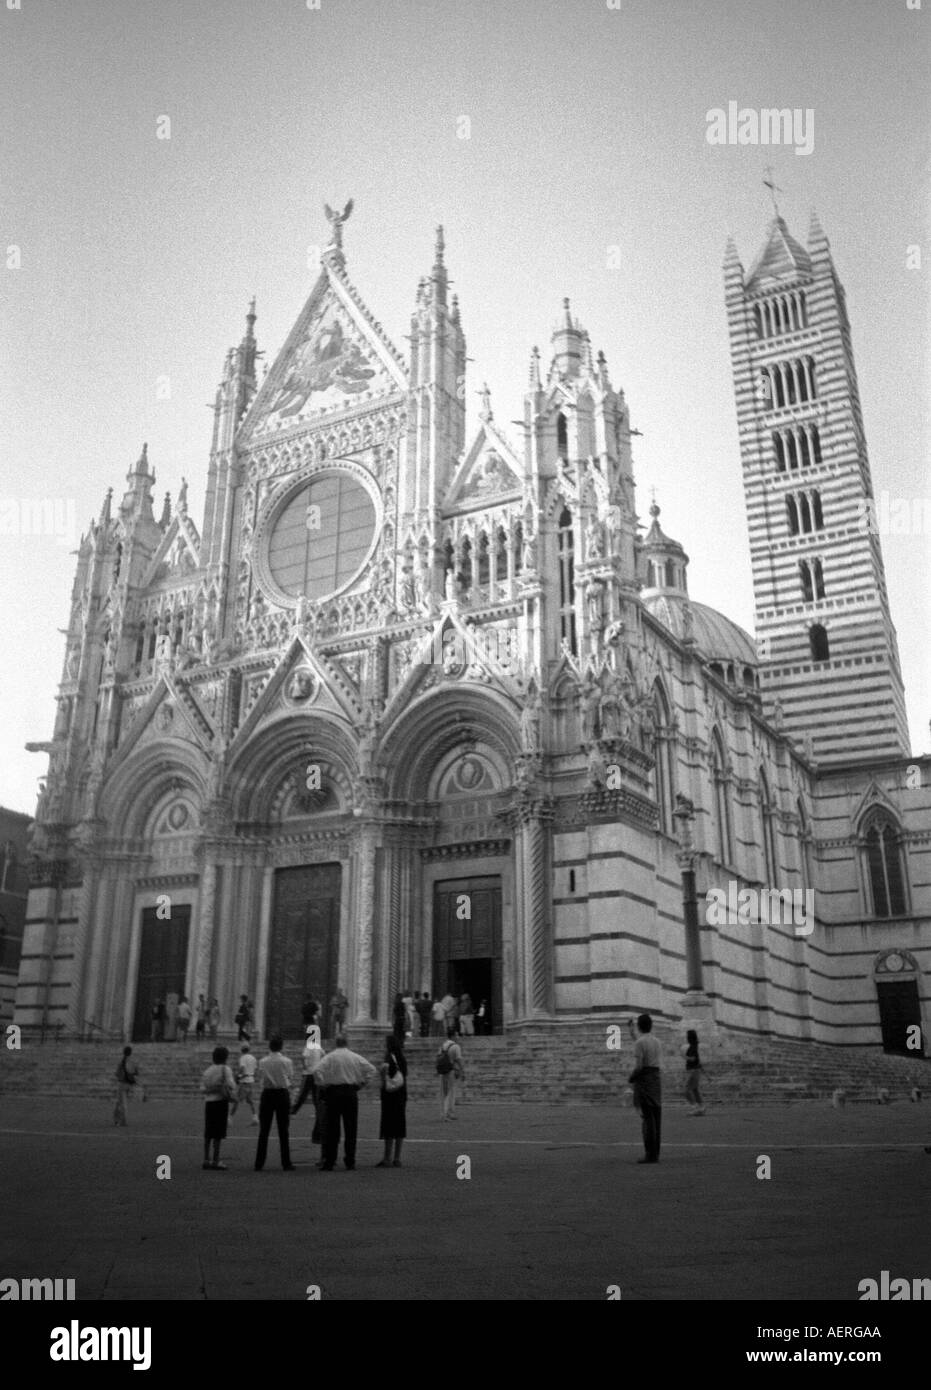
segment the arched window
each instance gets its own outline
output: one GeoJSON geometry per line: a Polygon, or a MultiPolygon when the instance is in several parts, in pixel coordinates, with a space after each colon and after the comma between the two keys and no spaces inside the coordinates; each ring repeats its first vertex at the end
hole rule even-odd
{"type": "Polygon", "coordinates": [[[810,533],[812,529],[812,521],[811,512],[808,495],[803,492],[799,496],[800,511],[799,509],[800,528],[803,533],[810,533]]]}
{"type": "Polygon", "coordinates": [[[814,595],[816,599],[823,599],[825,596],[825,588],[823,580],[822,563],[820,559],[816,558],[812,562],[812,579],[814,590],[814,595]]]}
{"type": "Polygon", "coordinates": [[[658,679],[654,684],[653,701],[654,733],[653,755],[654,759],[654,792],[659,810],[659,828],[668,835],[674,835],[673,811],[675,804],[675,748],[673,732],[671,726],[670,708],[661,684],[658,679]]]}
{"type": "Polygon", "coordinates": [[[866,831],[865,842],[866,865],[872,900],[871,904],[873,916],[882,918],[903,915],[907,912],[906,894],[899,829],[887,814],[879,814],[872,819],[866,831]]]}
{"type": "Polygon", "coordinates": [[[671,560],[667,560],[665,564],[665,583],[667,587],[675,587],[676,583],[676,578],[674,565],[671,560]]]}
{"type": "Polygon", "coordinates": [[[763,334],[762,317],[759,305],[755,306],[753,311],[757,338],[762,338],[763,334]]]}
{"type": "Polygon", "coordinates": [[[714,814],[716,837],[716,851],[719,862],[728,866],[732,861],[732,841],[730,807],[728,794],[729,790],[727,779],[723,745],[719,734],[716,729],[713,734],[711,747],[714,814]]]}
{"type": "Polygon", "coordinates": [[[824,521],[820,493],[816,490],[812,492],[812,502],[814,529],[821,530],[824,528],[824,521]]]}
{"type": "Polygon", "coordinates": [[[795,431],[790,431],[787,438],[788,450],[788,460],[790,470],[797,470],[799,466],[798,447],[797,439],[795,431]]]}
{"type": "Polygon", "coordinates": [[[811,434],[814,457],[816,464],[820,464],[822,460],[820,437],[819,431],[817,426],[811,426],[811,434]]]}
{"type": "Polygon", "coordinates": [[[514,527],[512,546],[514,566],[514,574],[521,573],[523,566],[523,529],[521,521],[517,521],[514,527]]]}
{"type": "Polygon", "coordinates": [[[508,576],[507,543],[507,536],[503,527],[499,527],[495,534],[495,574],[497,582],[506,581],[508,576]]]}
{"type": "Polygon", "coordinates": [[[467,594],[471,591],[473,582],[472,553],[471,541],[467,537],[462,541],[459,552],[460,560],[458,578],[460,587],[463,594],[467,594]]]}
{"type": "Polygon", "coordinates": [[[490,579],[489,552],[488,538],[485,532],[481,532],[478,539],[477,558],[477,582],[480,587],[487,586],[490,579]]]}
{"type": "Polygon", "coordinates": [[[444,548],[444,586],[446,576],[451,573],[455,574],[455,556],[454,547],[451,539],[447,538],[444,548]]]}
{"type": "Polygon", "coordinates": [[[818,663],[830,660],[829,642],[828,635],[822,624],[813,624],[809,629],[809,638],[812,660],[818,663]]]}
{"type": "Polygon", "coordinates": [[[786,460],[784,443],[781,434],[774,432],[772,438],[777,470],[783,473],[786,469],[786,460]]]}
{"type": "Polygon", "coordinates": [[[811,570],[808,562],[803,560],[799,562],[799,572],[802,591],[803,602],[813,602],[814,598],[811,570]]]}
{"type": "Polygon", "coordinates": [[[799,522],[797,505],[794,497],[790,494],[786,496],[786,506],[789,535],[796,535],[799,531],[799,522]]]}
{"type": "Polygon", "coordinates": [[[569,644],[572,654],[577,654],[574,571],[574,534],[572,516],[568,508],[564,507],[559,517],[557,542],[560,592],[560,638],[569,644]]]}
{"type": "Polygon", "coordinates": [[[564,413],[560,411],[557,417],[557,451],[560,456],[564,458],[568,458],[568,432],[567,421],[564,413]]]}
{"type": "Polygon", "coordinates": [[[760,804],[764,875],[765,882],[770,886],[776,885],[778,871],[774,812],[765,771],[761,769],[760,776],[760,790],[759,794],[760,804]]]}

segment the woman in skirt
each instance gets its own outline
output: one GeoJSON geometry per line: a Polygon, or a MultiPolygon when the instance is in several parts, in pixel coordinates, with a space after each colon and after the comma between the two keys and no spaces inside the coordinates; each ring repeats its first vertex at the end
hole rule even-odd
{"type": "Polygon", "coordinates": [[[403,1141],[406,1136],[407,1065],[402,1046],[394,1034],[387,1034],[385,1058],[380,1068],[381,1086],[381,1110],[380,1137],[384,1143],[384,1157],[376,1166],[385,1167],[401,1167],[400,1157],[403,1141]]]}
{"type": "Polygon", "coordinates": [[[227,1134],[227,1123],[230,1103],[235,1097],[234,1079],[230,1069],[227,1065],[228,1051],[224,1046],[218,1046],[212,1051],[213,1062],[203,1073],[202,1084],[205,1100],[204,1158],[203,1169],[225,1170],[227,1166],[219,1161],[220,1144],[227,1134]],[[210,1155],[212,1147],[212,1162],[210,1155]]]}

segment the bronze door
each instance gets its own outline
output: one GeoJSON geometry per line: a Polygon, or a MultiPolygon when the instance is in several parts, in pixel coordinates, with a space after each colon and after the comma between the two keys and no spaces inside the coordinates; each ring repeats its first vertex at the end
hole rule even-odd
{"type": "Polygon", "coordinates": [[[189,905],[172,905],[170,918],[161,921],[157,916],[158,908],[147,908],[142,910],[142,929],[132,1041],[149,1041],[151,1036],[151,1008],[158,998],[165,999],[169,993],[175,992],[179,998],[184,994],[191,909],[189,905]]]}
{"type": "Polygon", "coordinates": [[[265,1030],[268,1037],[277,1032],[287,1039],[303,1036],[301,1009],[307,996],[312,994],[325,1010],[337,987],[338,943],[340,912],[341,869],[338,864],[305,866],[278,870],[276,874],[269,963],[265,1030]]]}
{"type": "Polygon", "coordinates": [[[458,999],[464,992],[470,995],[477,1014],[483,999],[487,1003],[482,1024],[476,1016],[475,1029],[497,1033],[502,1032],[501,882],[499,876],[443,881],[435,885],[434,916],[434,965],[433,994],[436,999],[448,993],[458,999]]]}
{"type": "Polygon", "coordinates": [[[922,1050],[909,1049],[907,1045],[908,1029],[912,1024],[921,1028],[921,1013],[917,981],[910,979],[902,981],[882,981],[877,984],[879,1003],[883,1050],[888,1053],[899,1053],[913,1057],[922,1057],[922,1050]]]}

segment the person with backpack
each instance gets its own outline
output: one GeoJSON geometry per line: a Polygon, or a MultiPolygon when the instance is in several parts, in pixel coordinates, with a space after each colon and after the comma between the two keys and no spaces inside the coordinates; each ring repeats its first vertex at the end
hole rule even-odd
{"type": "Polygon", "coordinates": [[[207,1008],[204,994],[199,994],[195,1014],[195,1041],[203,1041],[206,1027],[207,1008]]]}
{"type": "Polygon", "coordinates": [[[694,1116],[704,1115],[705,1111],[699,1088],[699,1079],[702,1068],[699,1053],[698,1035],[694,1029],[689,1029],[686,1035],[687,1041],[681,1050],[685,1060],[686,1075],[685,1096],[686,1100],[695,1107],[690,1113],[694,1116]]]}
{"type": "MultiPolygon", "coordinates": [[[[113,1123],[118,1126],[127,1126],[126,1102],[136,1086],[141,1084],[139,1080],[139,1069],[137,1063],[131,1058],[132,1050],[131,1046],[126,1046],[115,1073],[117,1089],[113,1115],[113,1123]]],[[[143,1100],[146,1092],[142,1087],[143,1100]]]]}
{"type": "Polygon", "coordinates": [[[233,1074],[227,1063],[228,1051],[225,1047],[219,1046],[213,1049],[212,1063],[203,1073],[201,1087],[205,1097],[204,1157],[202,1168],[225,1171],[227,1166],[219,1161],[220,1144],[227,1134],[227,1124],[230,1103],[236,1096],[233,1074]],[[212,1147],[212,1162],[210,1155],[212,1147]]]}
{"type": "Polygon", "coordinates": [[[238,1030],[238,1042],[251,1042],[251,1035],[248,1029],[252,1015],[247,994],[242,994],[240,998],[238,1009],[234,1017],[238,1030]]]}
{"type": "Polygon", "coordinates": [[[440,1078],[441,1115],[444,1121],[456,1119],[455,1111],[458,1083],[464,1079],[464,1069],[462,1063],[462,1048],[451,1033],[437,1053],[436,1070],[440,1078]]]}
{"type": "Polygon", "coordinates": [[[379,1137],[384,1141],[384,1155],[377,1167],[401,1167],[400,1154],[406,1133],[407,1071],[407,1062],[401,1045],[393,1033],[386,1036],[385,1058],[379,1069],[381,1080],[380,1096],[381,1106],[379,1137]]]}

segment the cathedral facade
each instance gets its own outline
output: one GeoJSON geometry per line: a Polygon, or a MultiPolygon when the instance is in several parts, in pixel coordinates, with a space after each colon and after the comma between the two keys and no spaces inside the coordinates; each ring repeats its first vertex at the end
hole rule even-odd
{"type": "Polygon", "coordinates": [[[662,528],[655,503],[646,533],[637,518],[628,403],[565,301],[545,357],[533,349],[518,443],[498,423],[486,387],[476,432],[465,437],[466,343],[438,232],[432,268],[416,289],[407,359],[396,350],[351,283],[342,243],[349,208],[336,215],[317,281],[277,359],[259,384],[254,304],[217,392],[202,527],[188,515],[186,488],[155,517],[153,472],[144,447],[118,504],[110,493],[80,545],[54,733],[36,818],[16,1022],[145,1039],[155,997],[217,998],[226,1028],[242,992],[255,999],[258,1028],[297,1035],[303,998],[347,992],[353,1029],[387,1025],[398,990],[464,993],[486,1002],[494,1031],[617,1019],[634,1011],[734,1031],[899,1049],[917,1023],[924,1047],[931,910],[931,759],[911,758],[878,537],[857,530],[857,502],[872,495],[843,294],[820,226],[802,249],[777,216],[750,274],[728,247],[725,276],[760,640],[688,594],[688,555],[662,528]]]}

